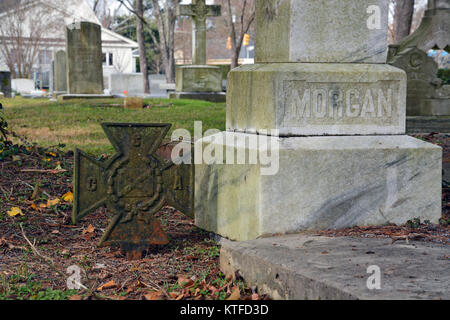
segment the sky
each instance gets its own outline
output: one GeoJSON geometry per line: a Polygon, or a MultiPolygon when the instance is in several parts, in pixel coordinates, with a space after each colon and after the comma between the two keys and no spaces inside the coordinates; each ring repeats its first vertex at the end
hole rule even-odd
{"type": "MultiPolygon", "coordinates": [[[[119,1],[115,0],[108,0],[110,4],[111,8],[111,9],[115,9],[119,7],[120,5],[119,1]]],[[[426,6],[427,0],[416,0],[416,7],[421,7],[426,6]]],[[[182,0],[181,4],[188,4],[192,2],[192,0],[182,0]]],[[[206,3],[209,4],[214,4],[214,0],[206,0],[206,3]]],[[[129,13],[124,7],[122,12],[123,14],[127,14],[129,13]]],[[[87,0],[91,5],[93,4],[94,0],[87,0]]]]}

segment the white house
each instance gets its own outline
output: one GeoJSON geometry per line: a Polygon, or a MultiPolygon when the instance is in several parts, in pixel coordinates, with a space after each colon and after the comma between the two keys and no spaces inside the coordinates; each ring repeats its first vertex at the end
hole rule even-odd
{"type": "MultiPolygon", "coordinates": [[[[100,25],[100,22],[86,0],[13,0],[21,2],[20,9],[26,11],[25,17],[28,21],[22,25],[29,30],[23,31],[27,39],[32,39],[32,34],[33,28],[36,28],[36,21],[31,20],[35,17],[44,16],[43,12],[48,14],[50,13],[52,17],[51,21],[57,21],[55,27],[44,28],[43,34],[38,35],[46,41],[41,41],[39,48],[39,53],[33,66],[33,76],[37,83],[42,81],[43,87],[50,87],[52,79],[51,75],[53,55],[57,50],[65,50],[65,26],[70,23],[81,21],[89,21],[100,25]]],[[[138,48],[138,43],[102,27],[103,74],[106,80],[111,73],[131,73],[136,71],[136,60],[133,56],[133,51],[138,48]]],[[[8,6],[1,6],[11,0],[0,0],[0,20],[4,22],[9,14],[10,18],[15,13],[8,10],[8,6]]],[[[0,70],[9,70],[4,54],[0,51],[0,70]]],[[[3,38],[4,34],[0,34],[0,38],[3,38]]]]}

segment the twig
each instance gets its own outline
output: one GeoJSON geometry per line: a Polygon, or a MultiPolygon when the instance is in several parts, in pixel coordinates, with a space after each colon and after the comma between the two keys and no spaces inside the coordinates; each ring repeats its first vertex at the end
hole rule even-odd
{"type": "MultiPolygon", "coordinates": [[[[36,188],[34,187],[30,184],[24,181],[21,181],[21,183],[29,187],[33,190],[36,188]]],[[[42,190],[42,193],[48,197],[48,198],[52,198],[51,195],[46,192],[42,190]]]]}
{"type": "Polygon", "coordinates": [[[57,169],[59,170],[53,169],[24,169],[20,171],[22,172],[39,173],[49,173],[56,174],[66,172],[68,171],[64,169],[57,169]]]}
{"type": "Polygon", "coordinates": [[[405,243],[409,245],[409,240],[416,240],[425,238],[425,236],[420,234],[415,233],[411,233],[411,234],[403,236],[395,236],[391,237],[392,241],[392,244],[396,243],[397,241],[401,241],[403,240],[407,242],[405,243]]]}
{"type": "Polygon", "coordinates": [[[66,275],[56,268],[52,259],[48,257],[42,255],[31,242],[27,237],[24,231],[22,223],[20,223],[20,227],[22,234],[23,237],[26,241],[35,255],[39,258],[46,264],[54,271],[64,278],[66,278],[66,275]]]}
{"type": "MultiPolygon", "coordinates": [[[[23,237],[31,248],[34,254],[40,259],[48,266],[54,271],[58,274],[64,279],[68,278],[67,277],[64,273],[57,269],[52,259],[43,255],[39,252],[35,246],[27,237],[24,231],[22,223],[21,222],[20,226],[22,234],[23,237]]],[[[87,291],[91,295],[101,300],[101,299],[108,300],[112,300],[108,297],[102,296],[97,294],[93,291],[87,287],[80,283],[75,281],[76,284],[87,291]]]]}

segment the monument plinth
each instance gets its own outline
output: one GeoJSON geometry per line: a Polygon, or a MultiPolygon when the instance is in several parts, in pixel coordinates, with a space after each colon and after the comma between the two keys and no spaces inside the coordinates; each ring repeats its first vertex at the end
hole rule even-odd
{"type": "Polygon", "coordinates": [[[206,21],[207,17],[216,17],[221,15],[221,6],[217,5],[206,5],[205,0],[193,0],[192,5],[180,5],[177,9],[177,16],[191,16],[193,21],[192,48],[192,65],[181,66],[176,69],[176,87],[175,92],[170,95],[171,98],[181,98],[206,100],[216,102],[225,102],[226,96],[222,91],[222,71],[220,67],[206,65],[206,21]]]}
{"type": "Polygon", "coordinates": [[[210,136],[198,142],[203,148],[226,156],[226,162],[196,165],[195,213],[197,226],[235,240],[249,240],[264,236],[309,230],[385,224],[389,223],[402,224],[413,218],[419,218],[437,223],[441,216],[442,148],[405,136],[406,108],[406,76],[403,71],[386,64],[387,46],[388,0],[257,0],[257,40],[256,65],[238,67],[230,72],[227,105],[227,132],[210,136]]]}

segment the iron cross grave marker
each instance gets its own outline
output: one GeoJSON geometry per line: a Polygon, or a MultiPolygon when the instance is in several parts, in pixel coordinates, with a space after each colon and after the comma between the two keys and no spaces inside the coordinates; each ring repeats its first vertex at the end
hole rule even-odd
{"type": "MultiPolygon", "coordinates": [[[[160,210],[167,204],[192,217],[194,190],[193,186],[194,172],[194,166],[186,164],[176,165],[171,160],[165,160],[156,153],[171,126],[170,124],[141,124],[103,123],[102,127],[117,153],[109,161],[100,162],[78,149],[75,154],[73,223],[78,223],[84,216],[105,205],[113,217],[98,245],[102,246],[111,245],[119,245],[123,251],[127,252],[130,259],[134,259],[151,245],[163,245],[169,242],[165,233],[155,215],[160,210]]],[[[191,153],[182,157],[192,157],[191,153]]]]}

